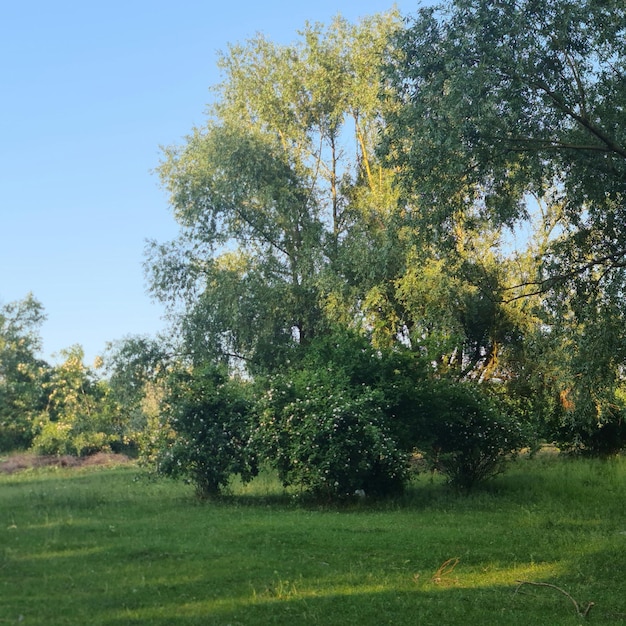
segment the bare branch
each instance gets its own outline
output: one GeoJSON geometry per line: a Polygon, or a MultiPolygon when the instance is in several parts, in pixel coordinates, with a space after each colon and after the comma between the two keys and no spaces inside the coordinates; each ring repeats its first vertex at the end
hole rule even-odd
{"type": "Polygon", "coordinates": [[[626,267],[626,250],[620,250],[620,251],[594,259],[576,268],[562,274],[541,280],[524,282],[504,289],[506,291],[512,291],[529,287],[536,287],[537,289],[529,293],[518,294],[501,302],[509,303],[523,298],[542,294],[549,290],[557,284],[562,283],[591,269],[596,267],[608,265],[597,282],[600,282],[610,270],[624,268],[626,267]]]}
{"type": "Polygon", "coordinates": [[[517,594],[522,586],[527,585],[550,588],[558,591],[567,597],[573,604],[579,617],[586,618],[594,604],[593,602],[589,602],[586,608],[582,612],[579,605],[571,595],[563,589],[553,584],[541,582],[523,581],[517,581],[519,584],[515,592],[517,594]]]}
{"type": "Polygon", "coordinates": [[[616,153],[626,160],[626,149],[618,144],[609,137],[604,131],[585,116],[577,113],[570,107],[565,102],[561,96],[552,90],[546,82],[542,80],[538,80],[537,82],[531,83],[531,86],[537,88],[545,93],[560,109],[608,147],[610,151],[616,153]]]}

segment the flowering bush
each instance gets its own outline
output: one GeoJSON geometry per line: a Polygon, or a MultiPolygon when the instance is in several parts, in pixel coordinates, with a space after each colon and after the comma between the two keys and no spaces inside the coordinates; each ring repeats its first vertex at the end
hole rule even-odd
{"type": "Polygon", "coordinates": [[[523,430],[518,422],[500,410],[495,398],[483,391],[477,384],[442,381],[431,381],[421,389],[418,410],[423,427],[423,436],[420,446],[432,468],[440,471],[448,477],[450,482],[463,489],[469,490],[478,482],[485,480],[503,471],[510,456],[525,443],[523,430]]]}
{"type": "Polygon", "coordinates": [[[233,474],[240,474],[243,480],[250,480],[256,473],[256,461],[249,445],[251,406],[245,382],[228,377],[225,371],[210,365],[203,369],[189,370],[183,369],[173,372],[168,380],[166,397],[163,404],[164,420],[162,427],[170,435],[164,438],[156,455],[157,472],[175,478],[182,478],[194,484],[199,497],[217,496],[226,485],[233,474]]]}
{"type": "Polygon", "coordinates": [[[334,499],[350,496],[360,489],[369,495],[384,494],[400,490],[406,478],[407,455],[400,451],[386,424],[382,407],[385,401],[380,393],[364,385],[358,387],[350,386],[338,372],[329,368],[325,370],[301,370],[290,376],[274,376],[259,403],[259,422],[254,439],[263,456],[276,468],[284,484],[298,486],[304,491],[319,497],[334,499]]]}

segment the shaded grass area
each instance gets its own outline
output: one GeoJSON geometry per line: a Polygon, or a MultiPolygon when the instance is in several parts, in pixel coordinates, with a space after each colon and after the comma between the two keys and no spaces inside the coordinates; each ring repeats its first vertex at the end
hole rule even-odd
{"type": "Polygon", "coordinates": [[[586,621],[595,624],[626,623],[626,460],[618,459],[606,462],[548,458],[518,461],[510,471],[469,496],[459,496],[437,481],[422,477],[402,499],[384,503],[358,502],[338,508],[305,505],[287,496],[268,473],[247,486],[233,484],[232,495],[216,502],[196,502],[190,487],[166,481],[152,482],[136,467],[33,470],[0,477],[0,624],[50,625],[213,624],[580,624],[572,598],[583,608],[594,602],[586,621]],[[522,581],[550,583],[556,587],[518,586],[522,581]]]}

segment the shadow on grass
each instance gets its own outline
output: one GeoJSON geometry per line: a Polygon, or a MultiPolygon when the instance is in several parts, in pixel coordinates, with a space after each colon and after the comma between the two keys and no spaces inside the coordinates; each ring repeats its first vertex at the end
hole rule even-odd
{"type": "MultiPolygon", "coordinates": [[[[289,626],[296,624],[350,625],[446,624],[452,626],[474,624],[503,626],[507,625],[548,624],[552,626],[581,624],[581,619],[570,599],[554,588],[520,587],[516,585],[497,585],[469,588],[444,587],[440,588],[392,588],[374,583],[339,589],[324,589],[300,588],[301,582],[273,581],[263,589],[251,591],[243,596],[218,597],[210,588],[200,589],[199,581],[186,580],[182,575],[178,580],[149,584],[149,589],[84,589],[68,580],[67,593],[64,597],[50,597],[45,591],[13,600],[9,611],[3,611],[3,623],[48,624],[83,624],[117,626],[129,625],[180,626],[225,624],[260,625],[275,624],[289,626]]],[[[597,601],[589,614],[593,624],[619,623],[626,621],[626,613],[618,612],[625,607],[608,605],[597,601]]]]}
{"type": "Polygon", "coordinates": [[[167,481],[151,482],[129,468],[108,470],[100,475],[72,471],[4,480],[0,483],[0,624],[48,625],[153,624],[158,626],[204,624],[522,624],[580,624],[580,619],[567,596],[552,587],[525,587],[516,593],[517,579],[549,583],[571,594],[581,606],[594,602],[589,618],[593,624],[626,623],[626,605],[622,580],[626,565],[623,476],[610,467],[584,464],[546,466],[540,474],[523,464],[467,496],[459,497],[438,482],[421,481],[403,497],[390,502],[358,501],[342,507],[304,505],[285,494],[257,493],[230,495],[213,502],[195,502],[192,488],[167,481]],[[459,555],[459,569],[436,583],[434,573],[444,560],[459,555]]]}

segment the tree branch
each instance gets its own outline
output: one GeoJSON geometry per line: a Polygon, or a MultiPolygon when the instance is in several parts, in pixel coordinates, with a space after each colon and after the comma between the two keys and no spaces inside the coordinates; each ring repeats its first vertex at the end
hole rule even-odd
{"type": "Polygon", "coordinates": [[[527,147],[515,146],[520,151],[528,151],[539,148],[542,149],[584,151],[592,151],[604,153],[612,153],[615,151],[604,145],[594,144],[573,144],[550,140],[546,140],[529,137],[509,137],[485,136],[485,139],[493,141],[507,141],[516,144],[528,144],[527,147]]]}
{"type": "Polygon", "coordinates": [[[546,82],[542,80],[530,83],[530,86],[538,89],[544,92],[557,106],[560,109],[608,147],[610,151],[616,153],[626,160],[626,149],[615,142],[599,127],[586,117],[577,113],[570,107],[565,102],[562,97],[552,90],[546,82]]]}
{"type": "Polygon", "coordinates": [[[503,303],[509,303],[527,297],[544,293],[550,289],[556,284],[564,282],[589,270],[599,266],[609,265],[603,273],[599,281],[612,269],[626,268],[626,250],[620,250],[620,251],[594,259],[574,269],[559,275],[541,280],[524,282],[513,286],[504,288],[504,291],[511,291],[528,287],[536,286],[537,290],[530,293],[519,294],[508,299],[502,300],[503,303]]]}

